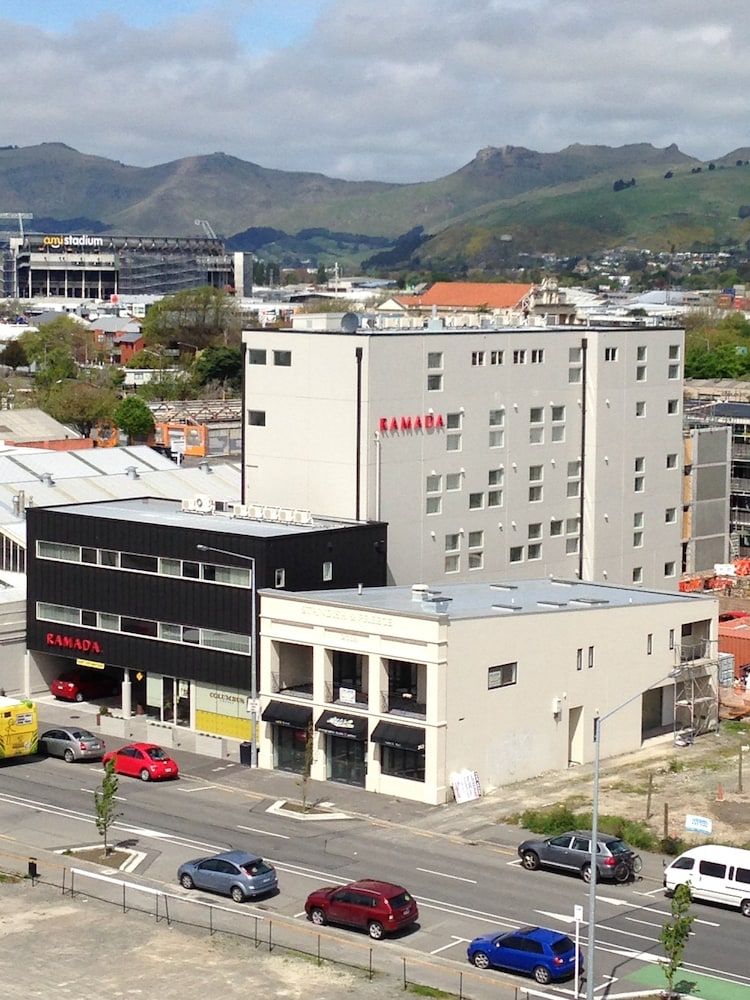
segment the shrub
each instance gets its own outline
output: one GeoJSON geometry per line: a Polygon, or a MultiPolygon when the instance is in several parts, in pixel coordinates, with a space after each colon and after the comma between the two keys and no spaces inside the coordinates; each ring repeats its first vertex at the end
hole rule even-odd
{"type": "Polygon", "coordinates": [[[520,825],[531,832],[547,835],[556,835],[575,828],[578,822],[578,816],[565,806],[557,805],[548,809],[526,810],[520,815],[520,825]]]}

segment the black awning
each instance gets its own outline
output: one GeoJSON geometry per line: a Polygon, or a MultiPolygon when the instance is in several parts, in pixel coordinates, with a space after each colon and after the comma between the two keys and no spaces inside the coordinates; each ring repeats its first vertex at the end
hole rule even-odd
{"type": "Polygon", "coordinates": [[[301,729],[307,728],[312,720],[312,708],[305,705],[299,705],[278,701],[271,701],[263,710],[261,716],[262,720],[284,726],[301,729]]]}
{"type": "Polygon", "coordinates": [[[324,711],[315,725],[316,730],[333,735],[356,740],[365,741],[367,736],[368,719],[364,717],[347,715],[334,711],[324,711]]]}
{"type": "Polygon", "coordinates": [[[409,750],[424,750],[425,742],[425,732],[424,728],[406,726],[388,722],[380,721],[376,726],[371,736],[371,740],[382,745],[409,750]]]}

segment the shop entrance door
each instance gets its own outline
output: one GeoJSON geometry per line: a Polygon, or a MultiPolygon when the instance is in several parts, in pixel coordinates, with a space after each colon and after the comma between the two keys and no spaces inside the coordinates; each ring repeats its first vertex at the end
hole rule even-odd
{"type": "Polygon", "coordinates": [[[328,738],[329,742],[329,780],[364,787],[366,770],[365,765],[365,754],[366,744],[362,741],[330,735],[328,738]]]}
{"type": "Polygon", "coordinates": [[[162,721],[181,726],[190,727],[191,708],[190,681],[164,676],[162,680],[162,708],[163,712],[162,721]]]}

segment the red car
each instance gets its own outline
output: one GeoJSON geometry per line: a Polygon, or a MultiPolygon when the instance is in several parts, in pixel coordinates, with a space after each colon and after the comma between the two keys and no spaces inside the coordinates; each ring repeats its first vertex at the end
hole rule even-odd
{"type": "Polygon", "coordinates": [[[50,691],[57,699],[79,702],[100,697],[110,696],[116,693],[120,686],[120,682],[109,675],[92,672],[71,671],[61,675],[50,684],[50,691]]]}
{"type": "Polygon", "coordinates": [[[143,781],[173,779],[179,777],[179,769],[177,763],[167,755],[163,749],[156,745],[148,743],[133,743],[114,751],[110,751],[105,754],[102,762],[105,767],[109,760],[113,760],[115,773],[139,778],[143,781]]]}
{"type": "Polygon", "coordinates": [[[305,904],[305,912],[313,923],[320,926],[328,922],[367,930],[371,938],[379,940],[386,934],[393,933],[413,924],[418,920],[419,914],[416,902],[404,888],[395,884],[368,879],[364,879],[341,887],[337,886],[319,889],[310,894],[305,904]]]}

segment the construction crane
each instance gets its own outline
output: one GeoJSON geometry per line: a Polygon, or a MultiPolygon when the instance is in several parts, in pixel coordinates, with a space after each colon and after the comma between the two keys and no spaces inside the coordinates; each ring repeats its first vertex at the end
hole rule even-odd
{"type": "Polygon", "coordinates": [[[0,219],[14,219],[18,221],[19,235],[23,239],[24,235],[23,220],[29,220],[33,219],[33,213],[13,212],[8,212],[6,213],[0,213],[0,219]]]}
{"type": "Polygon", "coordinates": [[[195,225],[201,227],[206,235],[207,236],[212,239],[216,239],[218,238],[213,228],[208,220],[197,219],[193,220],[195,225]]]}

